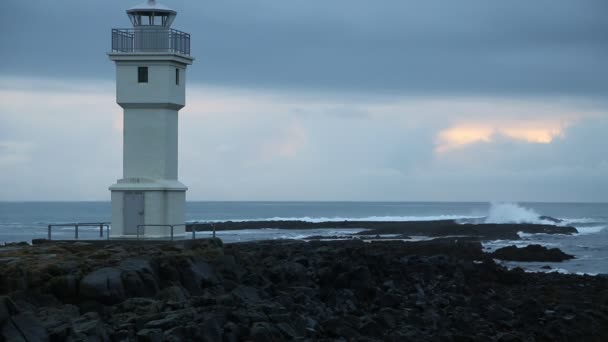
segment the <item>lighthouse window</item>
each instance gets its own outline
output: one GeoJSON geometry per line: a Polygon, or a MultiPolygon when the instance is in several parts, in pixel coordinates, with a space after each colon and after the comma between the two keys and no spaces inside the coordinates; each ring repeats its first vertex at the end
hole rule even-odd
{"type": "Polygon", "coordinates": [[[148,83],[148,67],[138,67],[138,83],[148,83]]]}
{"type": "Polygon", "coordinates": [[[178,85],[179,85],[179,69],[176,68],[175,71],[175,84],[178,85]]]}

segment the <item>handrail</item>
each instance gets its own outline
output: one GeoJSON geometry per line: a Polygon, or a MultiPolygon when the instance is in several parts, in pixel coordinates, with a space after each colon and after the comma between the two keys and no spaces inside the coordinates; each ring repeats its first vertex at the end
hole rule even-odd
{"type": "Polygon", "coordinates": [[[161,52],[176,53],[184,55],[190,55],[190,34],[175,29],[157,28],[150,28],[122,29],[112,29],[112,52],[124,53],[145,52],[161,52]]]}
{"type": "Polygon", "coordinates": [[[214,222],[202,221],[204,222],[196,221],[192,221],[194,222],[190,222],[186,223],[186,226],[190,225],[191,226],[192,234],[192,238],[195,239],[195,234],[197,230],[196,227],[202,224],[206,225],[210,225],[212,229],[212,237],[215,238],[216,236],[216,228],[214,222]]]}
{"type": "MultiPolygon", "coordinates": [[[[52,227],[75,227],[75,233],[74,237],[77,241],[79,238],[79,227],[100,227],[100,237],[103,238],[103,228],[106,227],[106,239],[110,240],[110,229],[111,225],[110,222],[78,222],[74,223],[63,223],[49,224],[47,225],[48,231],[48,240],[52,240],[52,227]]],[[[174,239],[174,228],[177,227],[192,225],[192,240],[196,240],[197,225],[204,224],[209,224],[212,228],[213,239],[216,237],[216,233],[215,224],[207,222],[196,221],[180,224],[149,224],[137,225],[137,239],[139,240],[143,234],[140,233],[142,228],[149,227],[170,227],[171,231],[170,238],[172,242],[174,239]]]]}
{"type": "MultiPolygon", "coordinates": [[[[174,225],[166,224],[147,224],[137,225],[137,240],[139,240],[141,236],[145,234],[140,234],[140,232],[141,228],[150,227],[170,227],[171,231],[170,232],[170,238],[172,242],[174,239],[174,227],[178,227],[183,226],[185,227],[189,225],[195,225],[201,223],[197,221],[193,222],[181,224],[172,224],[174,225]]],[[[194,240],[196,239],[196,229],[192,228],[192,235],[191,239],[194,240]]],[[[213,238],[216,238],[216,233],[215,226],[216,225],[212,224],[211,225],[213,229],[213,238]]]]}
{"type": "Polygon", "coordinates": [[[182,226],[186,226],[186,224],[175,224],[171,225],[167,224],[145,224],[141,225],[137,225],[137,238],[139,241],[140,237],[140,230],[141,228],[150,227],[170,227],[171,230],[170,239],[172,242],[174,239],[174,227],[182,226]]]}
{"type": "Polygon", "coordinates": [[[52,240],[52,227],[75,227],[75,239],[78,240],[79,238],[79,227],[83,226],[86,227],[95,227],[99,226],[100,230],[100,237],[103,238],[103,227],[106,227],[106,232],[107,238],[109,241],[110,233],[110,222],[79,222],[77,223],[68,223],[50,224],[47,226],[48,230],[48,240],[52,240]]]}

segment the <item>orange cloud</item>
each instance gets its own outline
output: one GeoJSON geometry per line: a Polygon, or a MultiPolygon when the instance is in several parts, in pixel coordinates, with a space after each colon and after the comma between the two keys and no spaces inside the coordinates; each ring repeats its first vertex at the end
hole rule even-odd
{"type": "Polygon", "coordinates": [[[439,153],[443,153],[458,149],[476,143],[491,143],[498,137],[506,137],[511,139],[530,143],[547,144],[553,142],[555,138],[563,136],[565,129],[573,122],[569,121],[557,120],[554,121],[546,120],[540,121],[509,121],[478,123],[466,123],[458,124],[442,131],[437,135],[435,152],[439,153]]]}

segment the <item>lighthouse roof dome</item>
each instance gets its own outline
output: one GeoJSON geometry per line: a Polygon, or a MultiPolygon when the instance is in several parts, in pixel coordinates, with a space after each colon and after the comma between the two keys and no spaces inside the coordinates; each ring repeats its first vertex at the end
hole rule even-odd
{"type": "Polygon", "coordinates": [[[127,13],[136,12],[151,12],[162,13],[160,12],[169,13],[176,13],[176,11],[168,7],[161,4],[154,0],[148,0],[148,1],[133,7],[127,10],[127,13]]]}

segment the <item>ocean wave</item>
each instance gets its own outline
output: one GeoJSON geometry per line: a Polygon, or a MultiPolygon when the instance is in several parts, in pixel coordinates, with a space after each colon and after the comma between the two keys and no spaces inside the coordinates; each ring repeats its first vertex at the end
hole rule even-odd
{"type": "Polygon", "coordinates": [[[496,224],[554,224],[554,222],[545,219],[541,219],[541,215],[532,209],[521,206],[515,203],[492,203],[490,207],[488,215],[485,219],[485,223],[496,224]]]}
{"type": "Polygon", "coordinates": [[[564,218],[560,220],[562,220],[564,224],[568,225],[587,224],[593,224],[606,223],[606,219],[594,218],[564,218]]]}
{"type": "Polygon", "coordinates": [[[579,231],[578,235],[583,235],[594,234],[599,233],[605,230],[608,226],[604,225],[599,225],[601,226],[581,227],[577,227],[575,228],[579,231]]]}
{"type": "Polygon", "coordinates": [[[596,276],[600,275],[600,273],[594,272],[572,272],[563,268],[554,268],[550,269],[525,269],[524,271],[527,273],[549,273],[570,274],[575,274],[581,276],[596,276]]]}
{"type": "Polygon", "coordinates": [[[530,245],[540,245],[549,248],[561,247],[561,243],[556,243],[540,241],[524,240],[494,240],[492,241],[483,242],[482,245],[484,250],[493,252],[494,251],[501,248],[514,245],[519,248],[526,247],[530,245]]]}

